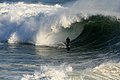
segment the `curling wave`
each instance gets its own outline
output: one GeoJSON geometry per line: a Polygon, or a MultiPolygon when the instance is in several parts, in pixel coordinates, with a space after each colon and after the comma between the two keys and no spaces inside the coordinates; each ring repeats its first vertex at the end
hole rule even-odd
{"type": "MultiPolygon", "coordinates": [[[[72,41],[72,45],[77,47],[82,46],[92,47],[99,44],[100,45],[102,45],[102,43],[106,43],[106,41],[113,40],[113,36],[119,34],[119,28],[117,27],[114,28],[110,26],[111,24],[117,26],[119,26],[119,22],[117,21],[111,20],[107,18],[106,17],[108,24],[102,23],[106,20],[99,22],[97,22],[96,18],[100,16],[98,16],[94,19],[96,20],[92,20],[96,23],[95,24],[91,22],[86,20],[90,16],[96,15],[98,14],[106,16],[114,16],[117,18],[119,18],[119,6],[118,4],[120,1],[118,0],[115,2],[107,0],[105,1],[100,1],[100,2],[96,0],[91,1],[87,0],[88,1],[80,0],[79,1],[73,2],[66,4],[61,4],[63,5],[58,4],[50,5],[39,3],[35,4],[31,3],[28,5],[28,3],[21,2],[11,3],[0,3],[0,42],[17,43],[28,43],[36,45],[47,45],[51,46],[55,44],[64,43],[66,37],[70,37],[72,41]],[[104,26],[108,25],[111,29],[112,30],[108,30],[108,27],[101,27],[101,23],[104,26]],[[106,5],[109,1],[110,3],[110,4],[114,6],[114,7],[109,6],[111,5],[106,6],[106,5]],[[107,37],[105,40],[106,35],[105,37],[106,33],[108,36],[107,37]],[[99,40],[95,40],[98,38],[99,35],[99,40]],[[82,19],[86,19],[83,21],[82,23],[82,19]],[[104,32],[102,31],[103,28],[104,32]],[[91,26],[90,27],[86,27],[89,26],[91,26]],[[109,36],[108,33],[109,33],[110,33],[109,36]],[[94,25],[92,26],[89,25],[94,25]],[[104,2],[104,6],[103,4],[104,2]]],[[[103,17],[99,19],[104,19],[104,17],[103,17]]]]}
{"type": "Polygon", "coordinates": [[[119,43],[120,39],[120,23],[119,19],[114,18],[116,17],[105,16],[99,15],[94,15],[96,16],[92,16],[85,20],[84,18],[83,21],[75,23],[76,25],[80,25],[82,23],[84,25],[84,29],[82,33],[75,39],[72,41],[72,45],[80,47],[81,45],[81,47],[94,48],[104,48],[108,46],[112,46],[113,45],[119,43]]]}

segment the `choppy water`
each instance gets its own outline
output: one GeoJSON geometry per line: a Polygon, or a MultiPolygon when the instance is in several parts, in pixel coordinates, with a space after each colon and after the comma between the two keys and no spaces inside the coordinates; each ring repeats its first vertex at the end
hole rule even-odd
{"type": "Polygon", "coordinates": [[[50,47],[38,47],[30,45],[16,45],[0,44],[0,80],[120,80],[120,76],[119,78],[120,73],[120,69],[119,56],[120,56],[119,52],[116,51],[112,52],[111,51],[106,53],[106,51],[84,51],[76,52],[72,49],[68,54],[65,49],[56,48],[50,47]]]}

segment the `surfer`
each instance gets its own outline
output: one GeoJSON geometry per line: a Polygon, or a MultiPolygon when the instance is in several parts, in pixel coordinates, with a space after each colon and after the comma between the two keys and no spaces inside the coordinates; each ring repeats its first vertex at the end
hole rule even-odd
{"type": "Polygon", "coordinates": [[[70,38],[68,36],[66,39],[66,48],[68,52],[70,49],[70,38]]]}

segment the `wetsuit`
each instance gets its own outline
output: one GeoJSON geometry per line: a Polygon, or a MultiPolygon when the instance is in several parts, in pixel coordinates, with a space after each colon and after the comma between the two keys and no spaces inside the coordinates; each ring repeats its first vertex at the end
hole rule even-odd
{"type": "Polygon", "coordinates": [[[70,38],[68,36],[66,39],[66,48],[69,52],[70,48],[70,38]]]}

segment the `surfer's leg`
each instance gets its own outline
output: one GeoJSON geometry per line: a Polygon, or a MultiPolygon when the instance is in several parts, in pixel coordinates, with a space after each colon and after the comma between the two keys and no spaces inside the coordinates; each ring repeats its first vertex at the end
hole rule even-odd
{"type": "Polygon", "coordinates": [[[71,50],[70,49],[70,47],[67,47],[67,51],[71,50]]]}

